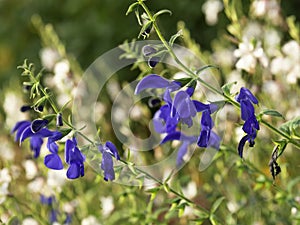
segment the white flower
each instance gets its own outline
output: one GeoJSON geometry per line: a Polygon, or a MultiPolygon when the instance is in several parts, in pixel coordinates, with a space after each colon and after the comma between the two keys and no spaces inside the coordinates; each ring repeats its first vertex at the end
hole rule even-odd
{"type": "Polygon", "coordinates": [[[41,191],[45,184],[45,182],[43,178],[40,177],[33,180],[33,181],[29,183],[27,187],[28,191],[29,191],[33,193],[39,193],[41,191]]]}
{"type": "Polygon", "coordinates": [[[11,147],[11,143],[5,138],[0,138],[1,145],[0,146],[0,157],[5,161],[9,161],[13,160],[15,156],[15,152],[14,151],[11,147]]]}
{"type": "Polygon", "coordinates": [[[40,56],[42,65],[48,70],[53,70],[55,64],[59,59],[60,58],[59,53],[55,50],[51,48],[47,47],[49,48],[43,48],[40,52],[40,56]]]}
{"type": "Polygon", "coordinates": [[[269,20],[273,23],[278,25],[279,24],[282,22],[282,18],[280,16],[280,7],[277,1],[275,0],[256,0],[252,2],[251,9],[254,16],[261,18],[265,18],[269,20]]]}
{"type": "Polygon", "coordinates": [[[61,191],[61,187],[65,184],[67,179],[66,178],[66,169],[62,169],[64,170],[48,170],[47,183],[47,185],[53,188],[55,188],[59,191],[61,191]]]}
{"type": "Polygon", "coordinates": [[[297,83],[297,80],[300,79],[300,46],[296,41],[292,40],[285,44],[282,48],[283,56],[279,56],[273,59],[271,63],[271,72],[274,74],[279,74],[286,75],[286,79],[288,83],[293,84],[297,83]]]}
{"type": "Polygon", "coordinates": [[[63,60],[55,64],[54,69],[54,74],[53,80],[55,87],[57,87],[59,91],[60,91],[63,93],[70,91],[74,86],[74,84],[72,80],[69,76],[70,70],[70,66],[68,61],[67,60],[63,60]]]}
{"type": "Polygon", "coordinates": [[[32,160],[27,160],[22,163],[22,164],[25,169],[26,174],[26,178],[29,180],[33,179],[36,175],[37,175],[38,171],[37,167],[34,161],[32,160]]]}
{"type": "Polygon", "coordinates": [[[205,2],[202,7],[202,10],[205,15],[205,18],[208,25],[215,25],[218,21],[218,14],[223,8],[223,3],[218,0],[209,0],[205,2]]]}
{"type": "Polygon", "coordinates": [[[196,196],[197,194],[197,186],[195,182],[194,181],[190,181],[192,182],[189,182],[187,186],[183,188],[182,187],[182,191],[184,195],[185,196],[190,199],[196,196]]]}
{"type": "Polygon", "coordinates": [[[91,215],[89,215],[89,216],[85,218],[81,221],[81,225],[101,225],[95,216],[91,215]]]}
{"type": "Polygon", "coordinates": [[[30,217],[27,218],[26,218],[22,221],[22,225],[39,225],[39,223],[34,219],[30,217]]]}
{"type": "Polygon", "coordinates": [[[100,199],[102,207],[102,213],[105,218],[107,216],[110,215],[114,208],[114,205],[113,198],[110,196],[106,197],[101,197],[100,199]]]}
{"type": "Polygon", "coordinates": [[[23,105],[21,97],[12,92],[7,92],[5,95],[4,103],[3,104],[3,108],[6,114],[6,121],[5,121],[8,128],[10,129],[14,126],[16,122],[21,120],[25,120],[26,118],[25,114],[20,111],[21,106],[23,105]]]}
{"type": "Polygon", "coordinates": [[[257,42],[256,45],[248,40],[249,39],[244,38],[242,43],[239,44],[239,49],[234,50],[234,55],[239,58],[241,58],[237,61],[236,66],[236,68],[240,70],[244,70],[252,74],[255,72],[255,68],[258,60],[262,65],[263,67],[267,67],[268,65],[268,60],[261,46],[261,42],[257,42]]]}

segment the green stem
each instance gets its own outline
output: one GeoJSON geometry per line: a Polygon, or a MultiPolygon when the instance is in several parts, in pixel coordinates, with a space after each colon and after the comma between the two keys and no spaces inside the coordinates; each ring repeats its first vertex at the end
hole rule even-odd
{"type": "Polygon", "coordinates": [[[271,130],[275,133],[276,133],[281,136],[285,138],[290,142],[288,143],[292,143],[292,144],[300,149],[300,143],[291,138],[291,137],[277,128],[265,121],[266,120],[261,119],[260,122],[265,125],[265,126],[271,130]]]}

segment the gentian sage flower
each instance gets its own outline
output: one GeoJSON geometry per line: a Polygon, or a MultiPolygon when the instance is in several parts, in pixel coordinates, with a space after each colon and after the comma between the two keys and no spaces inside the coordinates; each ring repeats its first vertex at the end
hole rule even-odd
{"type": "Polygon", "coordinates": [[[113,161],[112,156],[113,156],[118,160],[120,160],[120,156],[119,155],[116,147],[112,142],[108,141],[106,143],[102,145],[102,144],[98,147],[100,152],[102,153],[102,157],[101,168],[104,172],[104,180],[106,181],[111,180],[111,181],[115,179],[115,175],[113,165],[113,161]]]}
{"type": "Polygon", "coordinates": [[[236,100],[240,103],[241,107],[241,117],[245,122],[242,129],[246,134],[241,140],[239,143],[238,148],[238,152],[241,158],[243,157],[243,149],[247,140],[249,143],[249,147],[253,147],[255,143],[255,139],[257,135],[257,130],[259,130],[260,129],[259,124],[256,118],[253,104],[258,104],[258,101],[255,96],[251,93],[249,89],[243,87],[240,89],[240,93],[236,96],[236,100]]]}
{"type": "Polygon", "coordinates": [[[12,133],[16,132],[15,141],[19,141],[20,145],[25,139],[30,138],[30,147],[31,149],[34,153],[34,158],[37,158],[40,154],[40,150],[43,143],[43,138],[51,136],[53,133],[49,130],[43,127],[47,125],[47,122],[43,120],[36,120],[32,122],[25,120],[26,121],[21,121],[16,123],[16,124],[12,130],[12,133]]]}
{"type": "Polygon", "coordinates": [[[67,177],[70,179],[76,179],[76,178],[84,176],[84,165],[85,157],[82,153],[77,146],[77,142],[75,137],[74,136],[72,140],[68,139],[65,144],[65,160],[69,167],[67,171],[67,177]]]}
{"type": "Polygon", "coordinates": [[[44,163],[47,167],[51,169],[58,170],[63,169],[63,165],[61,160],[58,154],[58,146],[56,143],[56,141],[60,140],[62,137],[62,133],[61,133],[58,131],[54,131],[52,135],[48,138],[47,147],[51,153],[51,154],[45,156],[44,163]]]}

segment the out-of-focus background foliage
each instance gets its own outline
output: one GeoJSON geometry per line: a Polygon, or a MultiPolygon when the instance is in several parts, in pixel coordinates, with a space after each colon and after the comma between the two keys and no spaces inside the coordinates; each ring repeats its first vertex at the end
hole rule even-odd
{"type": "MultiPolygon", "coordinates": [[[[67,51],[73,56],[84,70],[101,54],[121,44],[126,40],[130,41],[138,36],[140,29],[134,15],[124,16],[131,1],[91,0],[84,1],[74,0],[59,1],[55,0],[0,0],[0,119],[1,135],[0,140],[3,144],[1,154],[8,149],[17,153],[10,156],[1,157],[0,166],[15,168],[24,176],[19,176],[10,184],[16,186],[21,182],[25,186],[41,177],[49,181],[49,174],[40,161],[34,161],[34,166],[39,165],[38,175],[24,179],[27,168],[22,161],[29,156],[29,148],[19,149],[8,133],[12,124],[7,118],[17,117],[16,109],[8,110],[10,102],[4,100],[12,98],[11,105],[18,105],[22,103],[20,72],[16,67],[22,64],[25,58],[35,63],[37,68],[41,68],[40,52],[45,46],[32,22],[32,15],[39,15],[45,24],[51,23],[67,51]],[[19,99],[11,97],[10,93],[18,93],[19,99]],[[1,105],[6,105],[5,111],[1,105]]],[[[235,128],[242,122],[238,120],[237,111],[233,117],[229,108],[227,118],[230,123],[224,137],[226,147],[222,148],[216,160],[205,170],[199,173],[199,152],[175,177],[174,186],[184,187],[184,193],[192,199],[206,208],[210,208],[218,197],[224,196],[225,199],[216,214],[228,224],[283,224],[300,224],[299,149],[289,146],[280,162],[282,170],[274,186],[269,170],[268,164],[274,145],[271,140],[277,140],[278,136],[271,134],[264,128],[260,131],[255,148],[245,150],[247,157],[243,163],[235,152],[238,140],[235,128]]],[[[174,14],[160,17],[158,22],[164,34],[168,38],[178,31],[178,21],[184,21],[186,29],[190,32],[190,37],[185,33],[185,39],[177,41],[187,47],[196,46],[188,42],[193,38],[201,47],[201,56],[209,62],[224,66],[224,75],[219,83],[236,80],[244,81],[248,87],[254,87],[262,106],[277,109],[290,119],[299,114],[299,81],[291,85],[286,83],[286,78],[274,75],[269,70],[264,68],[254,75],[241,72],[237,78],[231,73],[239,57],[233,58],[231,62],[226,62],[227,53],[218,58],[226,50],[233,51],[238,48],[239,40],[232,37],[226,29],[230,21],[221,9],[216,24],[208,25],[203,8],[204,0],[174,0],[170,1],[148,0],[147,5],[154,11],[165,8],[170,9],[174,14]]],[[[147,204],[150,197],[137,187],[124,187],[109,183],[105,183],[91,171],[87,171],[87,175],[82,179],[62,185],[56,194],[61,212],[60,219],[65,219],[63,212],[72,214],[73,224],[80,224],[83,218],[93,215],[104,224],[116,224],[117,222],[127,224],[139,224],[142,219],[152,216],[163,224],[189,224],[189,219],[196,217],[187,210],[182,218],[178,219],[177,214],[168,212],[174,196],[163,192],[159,194],[151,209],[147,204]],[[168,218],[162,223],[167,214],[168,218]]],[[[291,39],[286,23],[278,25],[266,20],[249,16],[251,1],[242,1],[242,10],[247,18],[240,23],[249,24],[253,21],[264,29],[270,28],[279,30],[280,42],[277,52],[270,56],[270,61],[275,58],[282,46],[291,39]]],[[[295,22],[300,22],[300,1],[296,0],[280,1],[280,17],[295,16],[295,22]]],[[[19,219],[38,214],[39,197],[27,192],[25,188],[14,194],[25,201],[33,199],[37,202],[31,210],[25,207],[26,211],[19,219]]],[[[10,216],[4,207],[15,207],[17,203],[10,199],[2,209],[3,214],[10,216]]],[[[138,72],[129,70],[121,74],[125,77],[136,76],[138,72]]],[[[273,118],[268,120],[278,126],[285,121],[273,118]]],[[[45,219],[49,210],[43,209],[41,214],[45,219]]],[[[155,34],[151,33],[150,39],[156,39],[155,34]]],[[[98,224],[90,222],[85,224],[98,224]]]]}

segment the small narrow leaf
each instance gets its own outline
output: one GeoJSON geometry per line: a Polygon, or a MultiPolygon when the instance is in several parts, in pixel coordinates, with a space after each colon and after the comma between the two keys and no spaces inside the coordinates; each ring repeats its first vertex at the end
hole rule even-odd
{"type": "Polygon", "coordinates": [[[178,37],[182,36],[183,32],[181,29],[175,34],[173,35],[172,36],[169,41],[169,45],[172,46],[173,46],[173,45],[175,41],[178,37]]]}
{"type": "Polygon", "coordinates": [[[219,198],[213,203],[213,204],[211,208],[211,214],[214,214],[221,204],[225,198],[224,196],[219,198]]]}
{"type": "Polygon", "coordinates": [[[263,111],[259,113],[262,115],[267,115],[275,117],[280,117],[284,119],[284,116],[282,114],[275,110],[269,109],[265,109],[267,110],[263,110],[263,111]]]}
{"type": "Polygon", "coordinates": [[[132,4],[128,7],[127,13],[126,11],[126,16],[129,14],[138,7],[139,3],[138,2],[136,2],[132,4]]]}
{"type": "Polygon", "coordinates": [[[172,12],[170,10],[164,9],[159,11],[153,15],[154,20],[159,16],[163,14],[167,13],[171,15],[172,15],[172,12]]]}

